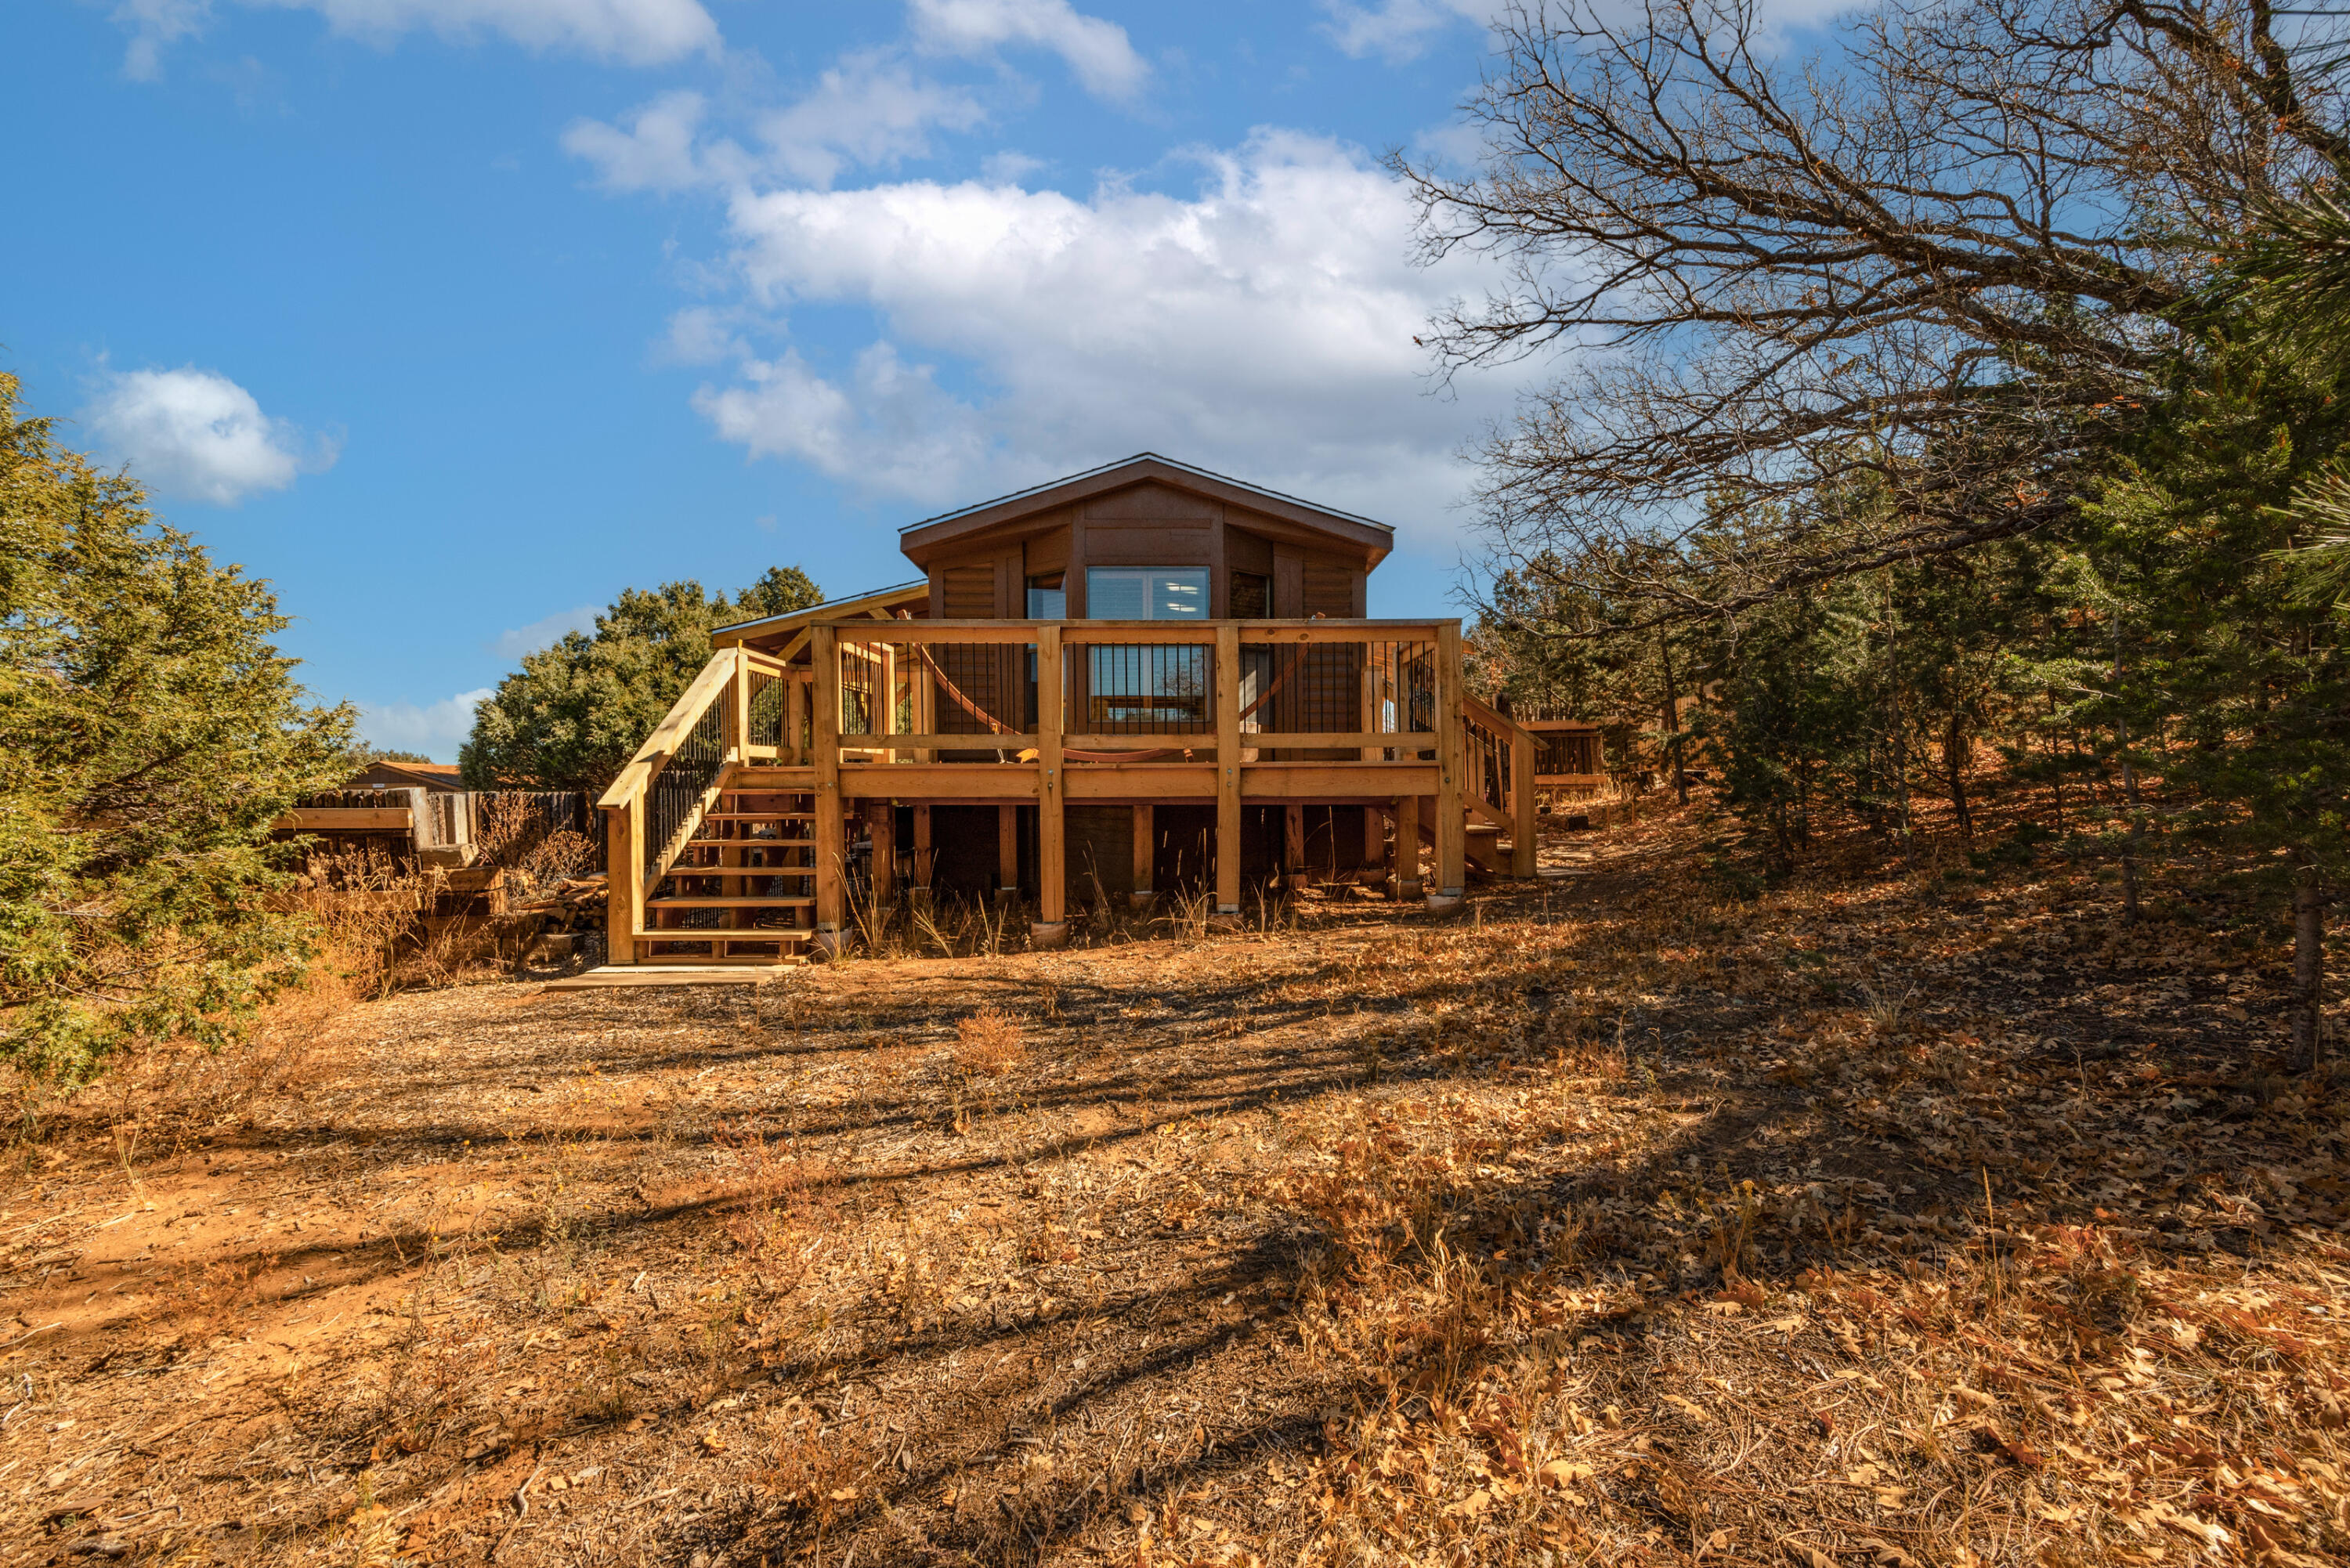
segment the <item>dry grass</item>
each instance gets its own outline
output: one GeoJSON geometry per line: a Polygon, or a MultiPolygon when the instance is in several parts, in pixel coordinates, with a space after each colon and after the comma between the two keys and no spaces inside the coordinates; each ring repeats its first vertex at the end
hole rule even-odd
{"type": "Polygon", "coordinates": [[[990,1005],[959,1022],[952,1054],[955,1064],[965,1072],[994,1078],[1023,1064],[1027,1054],[1018,1023],[999,1009],[990,1005]]]}
{"type": "Polygon", "coordinates": [[[2103,885],[2045,865],[1990,883],[1907,879],[1858,857],[1743,905],[1708,891],[1693,819],[1669,814],[1545,846],[1581,879],[1492,897],[1451,923],[1364,908],[1228,936],[1161,936],[1069,952],[851,963],[743,991],[555,995],[504,983],[353,1004],[308,1029],[318,1047],[176,1146],[90,1100],[47,1143],[26,1146],[0,1215],[0,1375],[11,1391],[0,1438],[0,1557],[38,1563],[109,1543],[151,1562],[827,1563],[2321,1563],[2350,1555],[2345,1465],[2350,1203],[2342,1087],[2274,1075],[2280,954],[2210,920],[2120,928],[2103,885]]]}

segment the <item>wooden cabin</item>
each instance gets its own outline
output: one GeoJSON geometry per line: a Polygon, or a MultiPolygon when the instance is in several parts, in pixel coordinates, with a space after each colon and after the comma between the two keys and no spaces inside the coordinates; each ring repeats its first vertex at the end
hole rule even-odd
{"type": "Polygon", "coordinates": [[[892,588],[719,630],[712,661],[600,800],[610,817],[610,955],[613,962],[770,962],[807,946],[835,950],[862,908],[946,891],[1033,901],[1037,942],[1059,940],[1072,904],[1195,886],[1232,919],[1247,882],[1340,880],[1440,905],[1461,898],[1469,868],[1533,876],[1535,740],[1461,689],[1459,621],[1367,619],[1366,580],[1393,549],[1391,527],[1147,454],[906,527],[899,545],[921,576],[892,588]]]}

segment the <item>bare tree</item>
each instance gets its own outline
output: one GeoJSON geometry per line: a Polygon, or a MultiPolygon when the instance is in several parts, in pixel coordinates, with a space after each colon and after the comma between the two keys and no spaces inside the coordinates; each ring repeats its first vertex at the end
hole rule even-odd
{"type": "Polygon", "coordinates": [[[1573,636],[1731,613],[1811,582],[2028,532],[2065,513],[2084,479],[2084,456],[2152,399],[2179,316],[2251,208],[2350,170],[2350,154],[2262,3],[2154,5],[2139,0],[1896,0],[1846,18],[1834,55],[1801,62],[1779,54],[1752,0],[1649,0],[1626,22],[1618,6],[1568,0],[1506,16],[1499,64],[1467,108],[1487,143],[1479,171],[1463,178],[1394,161],[1420,200],[1425,254],[1480,250],[1505,259],[1512,286],[1439,319],[1432,345],[1449,369],[1571,348],[1572,365],[1484,443],[1482,501],[1496,567],[1580,591],[1531,601],[1607,606],[1594,624],[1540,628],[1573,636]],[[1864,527],[1811,498],[1856,483],[1888,496],[1864,527]]]}

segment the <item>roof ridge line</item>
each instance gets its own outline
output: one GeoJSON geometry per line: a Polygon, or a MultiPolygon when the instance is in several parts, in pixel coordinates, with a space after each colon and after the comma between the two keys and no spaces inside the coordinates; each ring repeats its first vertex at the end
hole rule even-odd
{"type": "Polygon", "coordinates": [[[1154,462],[1216,482],[1393,535],[1396,526],[1229,475],[1149,451],[1144,452],[899,526],[900,535],[1138,463],[1154,462]]]}

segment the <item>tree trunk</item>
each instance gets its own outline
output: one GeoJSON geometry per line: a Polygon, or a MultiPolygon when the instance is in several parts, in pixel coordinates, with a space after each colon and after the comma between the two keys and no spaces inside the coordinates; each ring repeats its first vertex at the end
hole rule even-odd
{"type": "Polygon", "coordinates": [[[2123,884],[2126,924],[2138,924],[2141,917],[2138,869],[2138,860],[2143,836],[2143,817],[2135,770],[2127,753],[2130,742],[2128,727],[2125,722],[2119,731],[2123,751],[2121,764],[2126,796],[2130,807],[2130,820],[2122,859],[2123,884]]]}
{"type": "Polygon", "coordinates": [[[1971,748],[1965,732],[1963,715],[1952,713],[1945,736],[1944,763],[1950,794],[1961,840],[1970,844],[1973,837],[1973,828],[1965,783],[1965,772],[1971,748]]]}
{"type": "MultiPolygon", "coordinates": [[[[2065,763],[2061,753],[2058,737],[2052,727],[2048,736],[2048,749],[2050,756],[2054,799],[2055,825],[2054,832],[2062,836],[2064,826],[2063,785],[2065,763]]],[[[2048,700],[2052,718],[2055,713],[2054,694],[2049,693],[2048,700]]]]}
{"type": "Polygon", "coordinates": [[[1673,780],[1679,802],[1684,807],[1688,803],[1688,785],[1683,759],[1683,750],[1678,715],[1678,695],[1670,660],[1669,642],[1660,630],[1659,648],[1665,687],[1664,720],[1671,754],[1673,780]]]}
{"type": "Polygon", "coordinates": [[[2293,957],[2292,999],[2293,1065],[2295,1071],[2309,1072],[2318,1066],[2324,971],[2324,889],[2318,871],[2305,870],[2295,883],[2293,901],[2293,957]]]}

